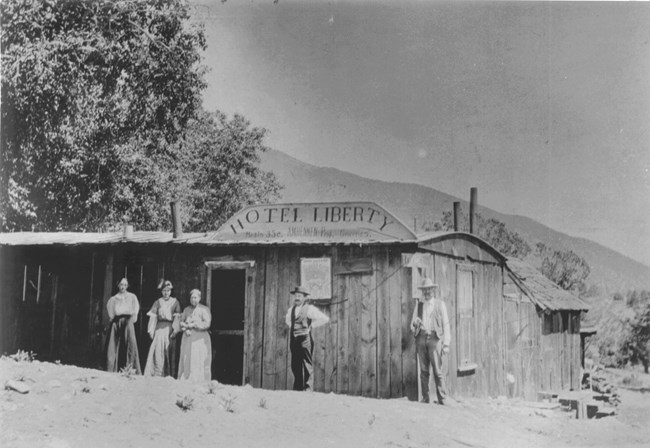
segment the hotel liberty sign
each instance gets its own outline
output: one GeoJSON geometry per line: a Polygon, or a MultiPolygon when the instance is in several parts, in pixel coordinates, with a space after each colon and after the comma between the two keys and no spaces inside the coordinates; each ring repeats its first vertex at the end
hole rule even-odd
{"type": "Polygon", "coordinates": [[[309,203],[256,205],[245,208],[229,219],[215,234],[215,238],[227,240],[245,240],[279,242],[358,242],[400,240],[412,241],[417,237],[409,228],[382,207],[370,202],[346,202],[344,203],[309,203]]]}

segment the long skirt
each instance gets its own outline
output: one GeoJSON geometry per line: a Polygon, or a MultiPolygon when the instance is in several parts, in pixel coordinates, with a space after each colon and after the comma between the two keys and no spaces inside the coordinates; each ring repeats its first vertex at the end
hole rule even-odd
{"type": "Polygon", "coordinates": [[[141,374],[140,364],[135,329],[130,314],[123,316],[116,316],[110,324],[109,333],[107,340],[107,371],[112,372],[118,372],[122,367],[130,366],[135,370],[137,374],[141,374]]]}
{"type": "Polygon", "coordinates": [[[206,331],[191,330],[190,336],[183,332],[180,355],[178,379],[198,381],[211,381],[211,375],[212,353],[210,334],[206,331]]]}
{"type": "Polygon", "coordinates": [[[172,322],[158,320],[152,342],[150,347],[144,372],[144,376],[169,376],[176,377],[177,372],[177,368],[176,337],[171,337],[172,329],[172,322]]]}

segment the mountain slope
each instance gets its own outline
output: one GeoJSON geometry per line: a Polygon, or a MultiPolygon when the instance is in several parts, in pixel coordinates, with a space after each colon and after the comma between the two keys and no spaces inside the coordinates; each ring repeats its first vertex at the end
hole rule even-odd
{"type": "MultiPolygon", "coordinates": [[[[374,201],[391,211],[407,225],[420,231],[424,224],[436,222],[441,219],[443,212],[452,210],[454,201],[460,201],[465,213],[469,210],[468,202],[429,187],[414,184],[387,182],[369,179],[333,168],[319,167],[305,163],[276,150],[270,150],[262,155],[262,168],[274,172],[281,184],[285,186],[282,192],[281,202],[374,201]]],[[[554,230],[527,217],[503,214],[479,205],[477,211],[487,218],[495,218],[505,223],[509,229],[517,232],[533,245],[539,241],[552,248],[573,251],[585,259],[592,269],[587,283],[597,285],[603,295],[634,288],[650,289],[650,268],[615,251],[583,238],[573,237],[554,230]]]]}

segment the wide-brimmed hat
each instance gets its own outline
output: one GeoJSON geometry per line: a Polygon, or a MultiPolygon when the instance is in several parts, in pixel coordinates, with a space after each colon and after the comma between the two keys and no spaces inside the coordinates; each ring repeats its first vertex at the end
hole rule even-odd
{"type": "Polygon", "coordinates": [[[420,286],[417,287],[420,289],[426,289],[435,288],[439,286],[439,285],[434,283],[431,279],[427,278],[425,278],[420,286]]]}
{"type": "Polygon", "coordinates": [[[292,295],[299,293],[303,294],[307,296],[311,294],[303,287],[299,285],[300,286],[296,286],[290,293],[292,295]]]}

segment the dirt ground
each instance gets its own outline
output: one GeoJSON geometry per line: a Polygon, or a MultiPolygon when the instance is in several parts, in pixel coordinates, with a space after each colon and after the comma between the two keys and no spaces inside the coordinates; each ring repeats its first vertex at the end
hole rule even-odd
{"type": "MultiPolygon", "coordinates": [[[[593,420],[576,420],[570,413],[533,407],[530,403],[502,398],[465,400],[449,406],[426,405],[402,399],[383,400],[328,394],[260,390],[247,386],[241,387],[220,385],[216,383],[196,384],[171,379],[135,377],[43,362],[18,362],[5,358],[0,361],[0,382],[19,381],[31,388],[26,394],[4,389],[0,392],[0,447],[42,447],[63,448],[78,447],[190,447],[213,446],[242,447],[505,447],[617,447],[650,445],[650,392],[650,376],[636,373],[634,390],[620,389],[622,403],[617,416],[593,420]],[[184,411],[176,401],[184,402],[184,411]]],[[[619,384],[627,374],[619,371],[607,371],[619,384]]]]}

